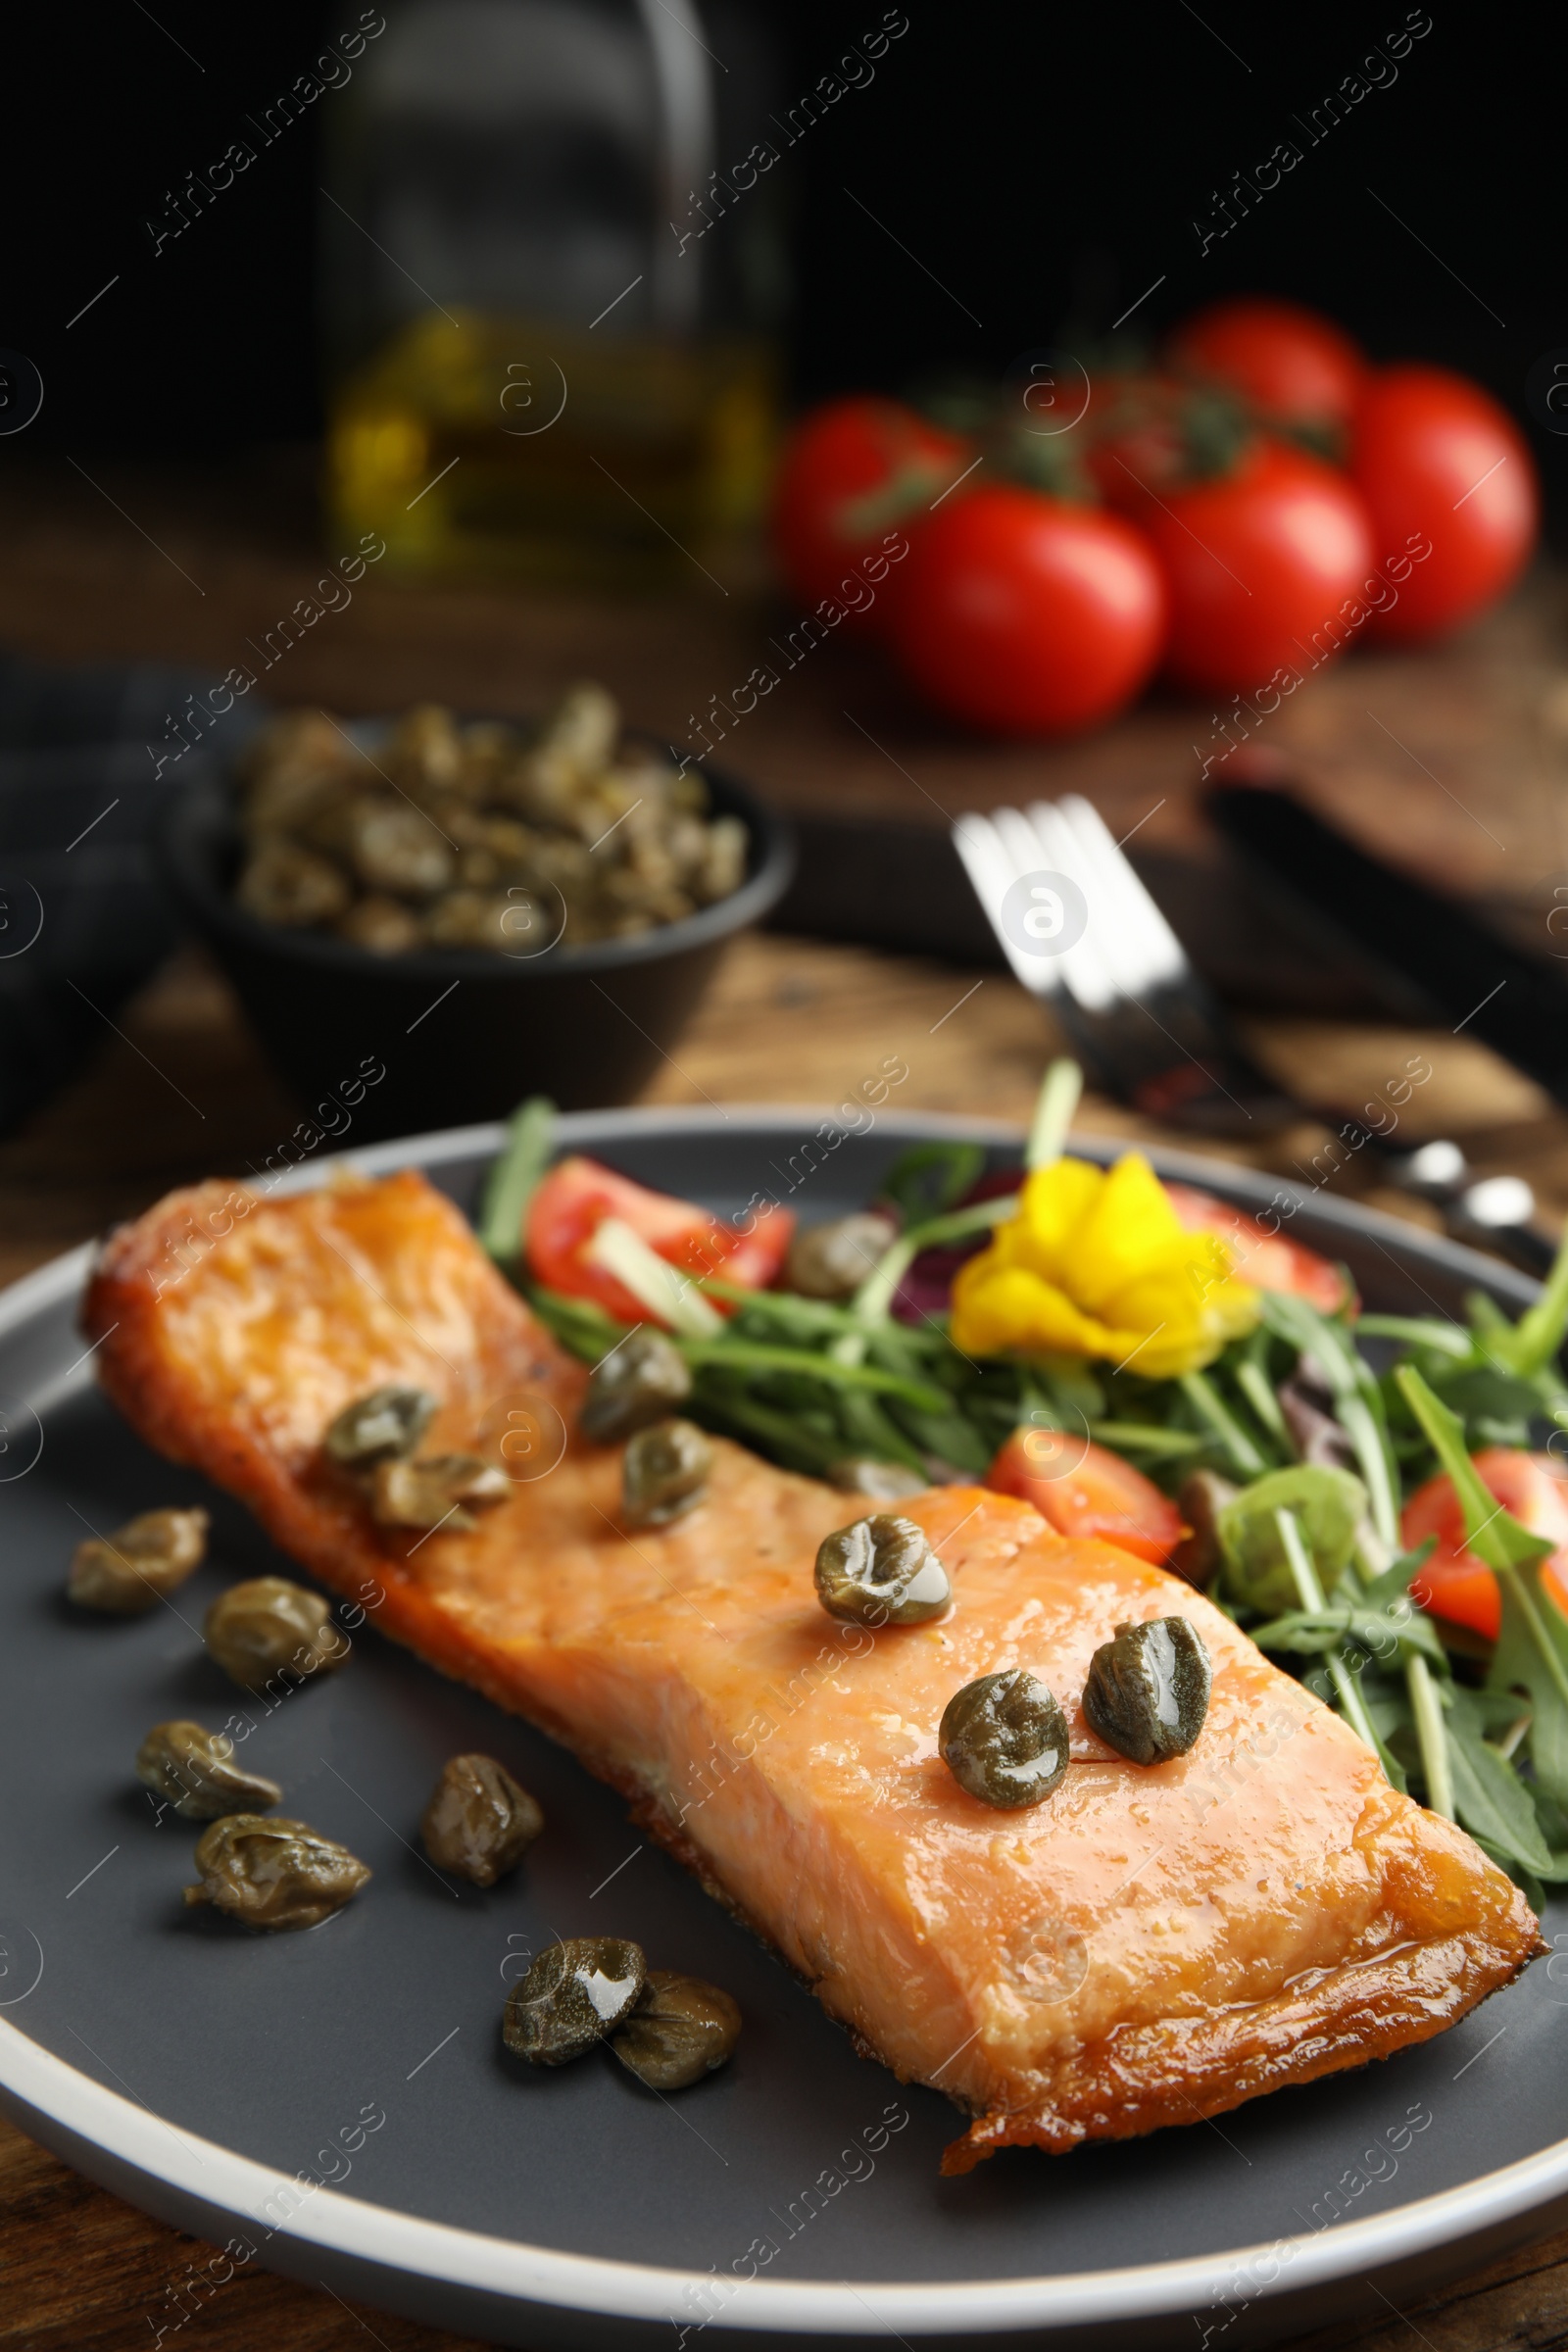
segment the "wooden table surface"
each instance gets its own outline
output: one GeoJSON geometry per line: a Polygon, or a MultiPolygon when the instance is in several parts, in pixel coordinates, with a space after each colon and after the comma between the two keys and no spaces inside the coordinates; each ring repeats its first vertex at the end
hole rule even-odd
{"type": "MultiPolygon", "coordinates": [[[[737,941],[711,993],[645,1094],[648,1102],[827,1102],[890,1053],[909,1064],[900,1106],[1025,1119],[1051,1041],[1037,1007],[1004,975],[772,935],[737,941]]],[[[9,1281],[181,1182],[259,1160],[293,1124],[298,1108],[260,1059],[222,980],[194,951],[183,951],[122,1014],[93,1064],[0,1148],[0,1281],[9,1281]]],[[[109,486],[160,548],[47,477],[1,498],[0,642],[61,658],[147,657],[220,662],[301,593],[311,564],[297,502],[242,498],[243,485],[113,477],[109,486]],[[163,560],[166,549],[203,586],[200,603],[163,560]]],[[[0,2352],[128,2352],[187,2309],[178,2339],[193,2352],[326,2352],[377,2341],[391,2352],[454,2352],[460,2340],[260,2273],[238,2276],[199,2308],[174,2299],[179,2281],[206,2251],[85,2181],[0,2122],[0,2352]]],[[[739,646],[748,622],[682,604],[599,610],[553,600],[374,588],[295,654],[291,693],[360,710],[428,695],[517,710],[584,670],[611,677],[635,714],[674,728],[681,696],[739,646]]],[[[1353,1107],[1420,1048],[1435,1069],[1409,1110],[1409,1137],[1459,1132],[1478,1166],[1526,1172],[1553,1212],[1568,1212],[1568,1117],[1469,1039],[1392,1026],[1270,1014],[1250,1022],[1250,1042],[1295,1092],[1326,1112],[1353,1107]]],[[[1507,885],[1518,904],[1538,903],[1562,852],[1557,745],[1568,719],[1552,701],[1566,683],[1539,604],[1523,629],[1469,647],[1445,673],[1465,757],[1486,764],[1473,709],[1483,691],[1513,712],[1521,752],[1501,831],[1517,855],[1507,885]]],[[[1568,2344],[1568,2233],[1396,2313],[1311,2340],[1348,2352],[1480,2352],[1568,2344]]],[[[775,762],[823,795],[844,772],[842,732],[791,717],[787,755],[760,724],[746,763],[761,775],[775,762]]],[[[1003,798],[1014,753],[961,755],[934,737],[928,746],[957,798],[1003,798]]],[[[1335,680],[1294,719],[1335,770],[1333,711],[1357,690],[1335,680]]],[[[1322,1134],[1308,1120],[1240,1156],[1291,1173],[1322,1134]]],[[[1153,1132],[1112,1104],[1089,1099],[1084,1126],[1130,1136],[1153,1132]]],[[[916,719],[900,710],[891,731],[928,776],[916,719]]],[[[1427,795],[1434,834],[1447,820],[1427,795]]]]}

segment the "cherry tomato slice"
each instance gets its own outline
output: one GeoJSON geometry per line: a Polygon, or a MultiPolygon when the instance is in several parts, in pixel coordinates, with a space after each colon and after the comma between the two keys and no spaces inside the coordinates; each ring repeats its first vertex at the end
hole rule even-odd
{"type": "MultiPolygon", "coordinates": [[[[1411,1586],[1412,1595],[1429,1611],[1494,1641],[1500,1629],[1501,1605],[1495,1575],[1466,1544],[1462,1510],[1448,1475],[1440,1472],[1417,1490],[1406,1502],[1401,1520],[1401,1539],[1407,1550],[1433,1535],[1437,1544],[1411,1586]]],[[[1568,1613],[1568,1476],[1554,1458],[1506,1447],[1490,1447],[1474,1455],[1474,1466],[1491,1494],[1527,1529],[1558,1544],[1544,1565],[1544,1585],[1568,1613]]]]}
{"type": "Polygon", "coordinates": [[[1278,1234],[1271,1235],[1258,1222],[1207,1193],[1173,1182],[1165,1188],[1186,1230],[1214,1232],[1231,1247],[1235,1274],[1259,1289],[1298,1295],[1326,1316],[1338,1314],[1348,1302],[1354,1303],[1343,1270],[1316,1252],[1278,1234]]]}
{"type": "Polygon", "coordinates": [[[795,1221],[793,1212],[776,1207],[759,1216],[751,1232],[742,1232],[694,1203],[648,1189],[585,1156],[573,1154],[549,1171],[534,1194],[527,1212],[525,1235],[527,1263],[538,1282],[564,1295],[592,1299],[623,1322],[644,1322],[648,1309],[612,1274],[584,1255],[585,1246],[606,1216],[614,1215],[632,1227],[660,1257],[686,1271],[755,1289],[765,1288],[775,1279],[788,1248],[795,1221]]]}
{"type": "Polygon", "coordinates": [[[1099,1538],[1154,1564],[1165,1565],[1186,1532],[1177,1506],[1135,1467],[1104,1447],[1072,1435],[1036,1428],[1020,1428],[1004,1445],[983,1481],[990,1490],[1028,1500],[1061,1535],[1077,1538],[1099,1538]]]}

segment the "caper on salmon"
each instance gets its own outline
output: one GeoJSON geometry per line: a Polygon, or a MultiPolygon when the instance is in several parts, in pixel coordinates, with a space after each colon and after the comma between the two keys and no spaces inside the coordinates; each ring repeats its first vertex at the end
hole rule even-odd
{"type": "Polygon", "coordinates": [[[611,1936],[567,1938],[539,1954],[509,1995],[503,2018],[503,2037],[509,2050],[533,2064],[556,2066],[579,2057],[626,2020],[642,1993],[648,1975],[644,1953],[635,1942],[611,1936]]]}
{"type": "Polygon", "coordinates": [[[1084,1716],[1095,1734],[1128,1759],[1148,1766],[1185,1753],[1197,1741],[1205,1721],[1212,1681],[1211,1661],[1200,1632],[1184,1616],[1171,1616],[1150,1621],[1118,1625],[1113,1640],[1100,1646],[1092,1657],[1083,1698],[1084,1716]]]}
{"type": "Polygon", "coordinates": [[[894,1220],[876,1211],[862,1211],[802,1230],[793,1238],[787,1258],[785,1278],[787,1289],[812,1298],[835,1300],[852,1297],[882,1257],[898,1235],[894,1220]]]}
{"type": "Polygon", "coordinates": [[[544,1828],[544,1816],[534,1797],[497,1761],[481,1754],[462,1754],[447,1760],[422,1817],[421,1834],[426,1853],[437,1866],[485,1888],[514,1868],[544,1828]]]}
{"type": "Polygon", "coordinates": [[[323,1449],[334,1464],[354,1472],[371,1471],[378,1462],[412,1456],[437,1409],[437,1399],[427,1392],[412,1386],[388,1385],[375,1389],[342,1409],[329,1425],[322,1442],[323,1449]]]}
{"type": "Polygon", "coordinates": [[[654,1526],[665,1524],[695,1507],[702,1500],[712,1466],[712,1447],[705,1432],[689,1421],[671,1417],[637,1431],[626,1444],[622,1475],[622,1513],[628,1524],[654,1526]]]}
{"type": "Polygon", "coordinates": [[[994,1807],[1013,1809],[1038,1803],[1054,1789],[1066,1772],[1069,1757],[1068,1731],[1063,1711],[1047,1685],[1026,1669],[1016,1668],[986,1675],[961,1688],[947,1704],[939,1728],[939,1750],[952,1775],[969,1794],[994,1807]]]}
{"type": "Polygon", "coordinates": [[[661,1333],[645,1327],[632,1331],[593,1368],[578,1422],[583,1433],[595,1441],[613,1444],[665,1417],[691,1394],[691,1371],[675,1346],[661,1333]]]}
{"type": "Polygon", "coordinates": [[[288,1673],[303,1680],[322,1668],[332,1669],[345,1661],[352,1646],[321,1596],[279,1577],[261,1577],[236,1584],[215,1601],[205,1617],[204,1636],[213,1658],[242,1687],[260,1690],[275,1675],[288,1673]]]}
{"type": "Polygon", "coordinates": [[[247,1927],[273,1933],[313,1928],[346,1904],[372,1874],[349,1850],[298,1821],[238,1812],[213,1822],[198,1841],[194,1853],[200,1882],[183,1889],[186,1905],[211,1904],[247,1927]]]}
{"type": "Polygon", "coordinates": [[[624,2023],[609,2036],[610,2046],[621,2063],[649,2087],[662,2092],[684,2088],[727,2062],[742,2027],[740,2008],[728,1994],[703,1980],[674,1972],[651,1970],[639,1999],[624,2023]]]}
{"type": "Polygon", "coordinates": [[[211,1733],[194,1721],[179,1719],[155,1725],[140,1744],[135,1761],[136,1777],[148,1789],[171,1802],[175,1812],[186,1818],[206,1821],[240,1812],[255,1812],[277,1804],[283,1792],[277,1784],[235,1763],[233,1742],[225,1733],[211,1733]]]}
{"type": "Polygon", "coordinates": [[[371,1513],[380,1525],[453,1533],[471,1532],[477,1524],[474,1512],[496,1506],[512,1494],[512,1483],[501,1468],[471,1453],[460,1452],[415,1460],[396,1459],[379,1462],[373,1473],[371,1513]]]}
{"type": "Polygon", "coordinates": [[[827,1483],[839,1491],[880,1500],[894,1500],[927,1491],[928,1481],[919,1473],[899,1462],[859,1457],[847,1457],[831,1464],[825,1474],[827,1483]]]}
{"type": "Polygon", "coordinates": [[[920,1527],[908,1519],[884,1513],[857,1520],[826,1538],[816,1552],[815,1588],[823,1607],[834,1617],[872,1626],[918,1624],[941,1614],[951,1603],[952,1592],[947,1572],[920,1527]]]}
{"type": "Polygon", "coordinates": [[[68,1596],[76,1603],[107,1614],[140,1614],[182,1585],[204,1559],[210,1519],[204,1508],[162,1508],[136,1515],[107,1538],[91,1538],[78,1544],[74,1555],[67,1585],[68,1596]]]}

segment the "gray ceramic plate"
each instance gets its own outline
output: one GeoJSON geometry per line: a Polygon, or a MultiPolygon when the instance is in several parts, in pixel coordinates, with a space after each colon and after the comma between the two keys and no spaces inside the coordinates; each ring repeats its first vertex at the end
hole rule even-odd
{"type": "MultiPolygon", "coordinates": [[[[364,1897],[313,1935],[258,1939],[179,1904],[194,1835],[136,1788],[129,1762],[146,1726],[172,1713],[223,1723],[238,1696],[206,1658],[196,1629],[210,1597],[234,1576],[284,1566],[240,1509],[146,1451],[99,1397],[74,1323],[88,1253],[74,1252],[0,1299],[0,1722],[6,1799],[0,1824],[0,2094],[23,2127],[91,2176],[225,2251],[200,2277],[218,2301],[235,2268],[257,2262],[445,2327],[513,2344],[679,2347],[734,2330],[801,2343],[1035,2336],[1060,2343],[1240,2343],[1297,2331],[1339,2310],[1403,2308],[1438,2281],[1548,2226],[1568,2203],[1568,1959],[1546,1963],[1438,2041],[1358,2073],[1253,2102],[1219,2122],[1056,2159],[1014,2150],[953,2181],[937,2173],[956,2111],[860,2058],[804,1989],[664,1856],[628,1830],[622,1804],[546,1740],[366,1631],[351,1670],[264,1710],[243,1752],[285,1785],[288,1808],[354,1846],[376,1873],[364,1897]],[[610,2060],[529,2077],[504,2058],[496,2030],[506,1986],[529,1951],[560,1935],[614,1929],[735,1992],[748,2026],[734,2065],[674,2102],[647,2093],[610,2060]],[[491,1893],[455,1892],[410,1843],[438,1764],[461,1747],[492,1750],[540,1795],[550,1827],[521,1872],[491,1893]],[[65,1561],[82,1533],[171,1500],[206,1501],[216,1513],[212,1560],[170,1610],[123,1623],[75,1622],[60,1597],[65,1561]]],[[[864,1201],[891,1156],[913,1137],[975,1127],[880,1113],[870,1131],[803,1154],[817,1113],[736,1112],[582,1114],[563,1122],[563,1140],[724,1212],[770,1188],[814,1219],[864,1201]]],[[[1305,1201],[1293,1230],[1350,1264],[1365,1298],[1388,1310],[1450,1309],[1478,1282],[1516,1311],[1533,1286],[1449,1245],[1323,1200],[1305,1201]]],[[[475,1129],[360,1154],[372,1169],[415,1162],[467,1205],[499,1131],[475,1129]]],[[[1253,1206],[1272,1189],[1254,1177],[1172,1157],[1166,1167],[1253,1206]]],[[[172,2295],[130,2323],[172,2329],[192,2303],[172,2295]]]]}

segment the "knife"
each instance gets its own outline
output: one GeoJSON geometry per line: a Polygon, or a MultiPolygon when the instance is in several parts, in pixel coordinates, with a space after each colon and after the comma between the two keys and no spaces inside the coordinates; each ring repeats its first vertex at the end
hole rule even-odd
{"type": "Polygon", "coordinates": [[[1216,788],[1207,797],[1206,807],[1228,841],[1354,941],[1415,983],[1459,1032],[1477,1037],[1533,1079],[1557,1102],[1568,1106],[1568,980],[1502,939],[1459,902],[1380,861],[1286,790],[1267,784],[1216,788]]]}

